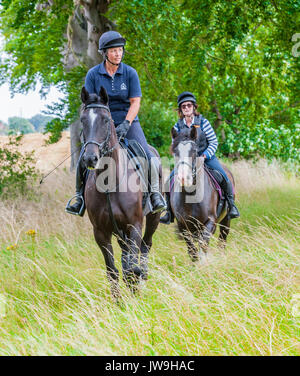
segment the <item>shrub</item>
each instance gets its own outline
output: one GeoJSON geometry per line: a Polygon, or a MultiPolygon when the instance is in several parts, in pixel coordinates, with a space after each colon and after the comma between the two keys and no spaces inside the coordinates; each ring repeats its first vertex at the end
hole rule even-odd
{"type": "Polygon", "coordinates": [[[34,165],[33,152],[23,154],[18,151],[18,147],[22,136],[14,137],[9,137],[9,143],[0,147],[0,195],[4,198],[13,197],[19,194],[24,195],[30,193],[29,187],[30,183],[37,177],[37,172],[34,165]]]}
{"type": "Polygon", "coordinates": [[[295,124],[288,127],[283,124],[276,128],[269,120],[262,124],[257,124],[254,126],[250,127],[239,125],[238,132],[231,125],[225,124],[220,132],[217,132],[217,136],[219,141],[219,145],[218,149],[219,153],[228,156],[232,156],[236,155],[245,158],[265,158],[269,159],[276,158],[286,162],[294,162],[299,163],[300,161],[299,149],[300,145],[300,124],[295,124]],[[222,142],[222,131],[223,131],[226,139],[222,142]]]}
{"type": "Polygon", "coordinates": [[[175,104],[171,104],[167,107],[161,103],[157,102],[144,101],[142,105],[140,110],[139,115],[140,122],[146,137],[148,143],[156,148],[159,152],[161,157],[164,156],[170,156],[169,150],[171,143],[171,129],[177,121],[177,113],[173,109],[175,104]]]}

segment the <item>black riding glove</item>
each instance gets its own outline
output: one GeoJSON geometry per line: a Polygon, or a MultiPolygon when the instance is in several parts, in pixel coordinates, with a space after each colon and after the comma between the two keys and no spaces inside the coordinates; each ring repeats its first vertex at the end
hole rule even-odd
{"type": "Polygon", "coordinates": [[[128,131],[130,126],[130,122],[128,120],[124,120],[123,122],[116,127],[116,133],[119,140],[125,137],[128,131]]]}

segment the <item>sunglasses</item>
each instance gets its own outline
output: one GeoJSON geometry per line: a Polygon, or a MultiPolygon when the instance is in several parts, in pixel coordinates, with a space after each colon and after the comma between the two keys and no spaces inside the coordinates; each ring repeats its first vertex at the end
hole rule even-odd
{"type": "Polygon", "coordinates": [[[187,108],[188,109],[192,107],[194,105],[190,103],[189,104],[185,104],[181,105],[181,109],[186,109],[187,108]]]}

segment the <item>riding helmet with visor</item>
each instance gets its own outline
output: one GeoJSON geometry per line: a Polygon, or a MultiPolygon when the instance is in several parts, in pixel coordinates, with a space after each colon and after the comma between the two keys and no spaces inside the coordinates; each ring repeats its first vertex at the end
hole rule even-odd
{"type": "Polygon", "coordinates": [[[99,40],[99,52],[105,51],[107,48],[118,47],[124,47],[126,42],[125,38],[123,38],[121,34],[115,31],[109,31],[102,34],[99,40]]]}
{"type": "Polygon", "coordinates": [[[184,102],[190,101],[196,105],[196,99],[194,95],[190,92],[186,91],[187,92],[182,92],[177,98],[178,109],[179,107],[180,109],[181,104],[184,102]]]}

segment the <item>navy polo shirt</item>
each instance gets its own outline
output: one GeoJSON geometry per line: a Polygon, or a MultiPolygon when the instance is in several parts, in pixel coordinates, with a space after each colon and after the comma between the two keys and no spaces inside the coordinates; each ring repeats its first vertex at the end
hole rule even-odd
{"type": "MultiPolygon", "coordinates": [[[[138,74],[135,69],[123,63],[120,64],[114,76],[110,76],[106,70],[104,63],[97,65],[89,70],[86,76],[85,83],[85,87],[90,94],[93,93],[99,94],[101,86],[105,88],[109,97],[109,106],[115,125],[122,123],[124,121],[130,106],[130,98],[141,97],[142,95],[138,74]]],[[[138,120],[137,116],[134,120],[138,120]]]]}

